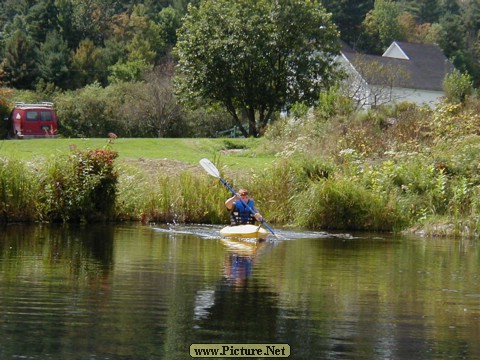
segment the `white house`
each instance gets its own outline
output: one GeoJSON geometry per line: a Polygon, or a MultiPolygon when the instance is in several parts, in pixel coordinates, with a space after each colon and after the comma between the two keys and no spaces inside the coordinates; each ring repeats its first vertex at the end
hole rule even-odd
{"type": "Polygon", "coordinates": [[[433,106],[444,96],[443,87],[443,81],[446,75],[453,70],[453,66],[438,47],[432,44],[417,44],[394,41],[382,56],[367,55],[359,53],[344,45],[341,51],[339,61],[346,70],[348,75],[344,89],[348,96],[357,101],[358,107],[367,108],[389,103],[412,102],[421,105],[426,104],[433,106]]]}

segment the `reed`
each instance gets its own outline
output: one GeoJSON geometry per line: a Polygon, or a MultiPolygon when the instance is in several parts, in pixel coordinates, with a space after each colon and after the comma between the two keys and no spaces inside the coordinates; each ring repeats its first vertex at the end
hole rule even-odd
{"type": "Polygon", "coordinates": [[[167,223],[224,223],[228,218],[223,204],[225,200],[225,190],[205,175],[196,175],[185,171],[175,176],[160,176],[156,179],[147,176],[137,171],[136,175],[121,176],[119,183],[117,210],[117,217],[124,219],[146,222],[167,223]]]}
{"type": "Polygon", "coordinates": [[[38,189],[32,169],[26,164],[22,162],[5,159],[0,159],[0,222],[30,221],[34,220],[36,216],[35,199],[38,189]]]}
{"type": "Polygon", "coordinates": [[[295,222],[294,201],[298,193],[308,188],[310,184],[321,179],[327,178],[335,172],[334,167],[331,163],[319,160],[311,159],[304,157],[298,157],[294,158],[278,159],[261,172],[245,179],[242,186],[248,188],[255,200],[257,205],[263,216],[267,218],[269,222],[281,224],[291,224],[295,222]]]}

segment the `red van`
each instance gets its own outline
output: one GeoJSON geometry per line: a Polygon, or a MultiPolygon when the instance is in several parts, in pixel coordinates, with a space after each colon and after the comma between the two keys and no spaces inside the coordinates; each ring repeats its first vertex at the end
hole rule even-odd
{"type": "Polygon", "coordinates": [[[55,137],[58,131],[56,114],[53,108],[53,103],[49,102],[43,102],[34,104],[30,104],[21,102],[16,102],[15,107],[12,111],[8,119],[8,138],[18,138],[16,139],[26,138],[55,137]]]}

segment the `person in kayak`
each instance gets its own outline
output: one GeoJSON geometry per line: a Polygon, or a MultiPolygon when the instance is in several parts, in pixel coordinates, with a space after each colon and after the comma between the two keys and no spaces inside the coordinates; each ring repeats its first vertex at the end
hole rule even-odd
{"type": "Polygon", "coordinates": [[[255,207],[253,199],[249,198],[248,191],[245,189],[240,189],[237,194],[231,197],[225,201],[225,205],[230,213],[231,225],[253,224],[257,221],[261,222],[263,219],[261,215],[255,207]]]}

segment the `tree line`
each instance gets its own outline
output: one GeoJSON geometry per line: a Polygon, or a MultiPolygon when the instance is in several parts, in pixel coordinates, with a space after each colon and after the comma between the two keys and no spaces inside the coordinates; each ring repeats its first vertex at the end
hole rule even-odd
{"type": "Polygon", "coordinates": [[[145,1],[141,3],[137,1],[109,0],[4,0],[0,6],[1,44],[0,48],[2,79],[4,85],[19,89],[33,89],[37,86],[52,84],[61,89],[76,89],[95,82],[105,86],[112,83],[142,80],[144,74],[160,63],[176,42],[175,33],[186,10],[187,1],[182,0],[164,1],[145,1]]]}
{"type": "MultiPolygon", "coordinates": [[[[315,104],[320,93],[341,79],[328,62],[339,49],[336,43],[341,39],[357,50],[372,54],[381,54],[393,40],[437,44],[461,72],[468,73],[476,86],[480,81],[480,0],[418,0],[300,1],[241,0],[235,1],[185,0],[28,0],[4,0],[0,5],[0,81],[5,88],[31,90],[43,94],[66,94],[71,98],[79,98],[72,92],[94,87],[102,89],[130,85],[125,98],[156,100],[160,95],[171,100],[170,107],[176,106],[175,117],[170,117],[170,125],[160,128],[153,126],[151,134],[170,136],[184,132],[174,125],[189,114],[190,109],[217,112],[215,130],[237,124],[245,136],[256,136],[282,110],[291,108],[296,103],[315,104]],[[145,84],[151,84],[148,96],[142,96],[145,84]],[[226,113],[232,119],[219,121],[226,113]],[[171,81],[175,74],[179,75],[176,83],[171,81]],[[178,70],[164,72],[173,66],[178,70]]],[[[147,115],[158,123],[165,123],[166,103],[149,110],[147,115]]],[[[78,124],[66,124],[74,131],[78,124]]],[[[201,126],[211,126],[202,119],[201,126]]],[[[135,127],[126,121],[123,126],[135,127]]]]}

